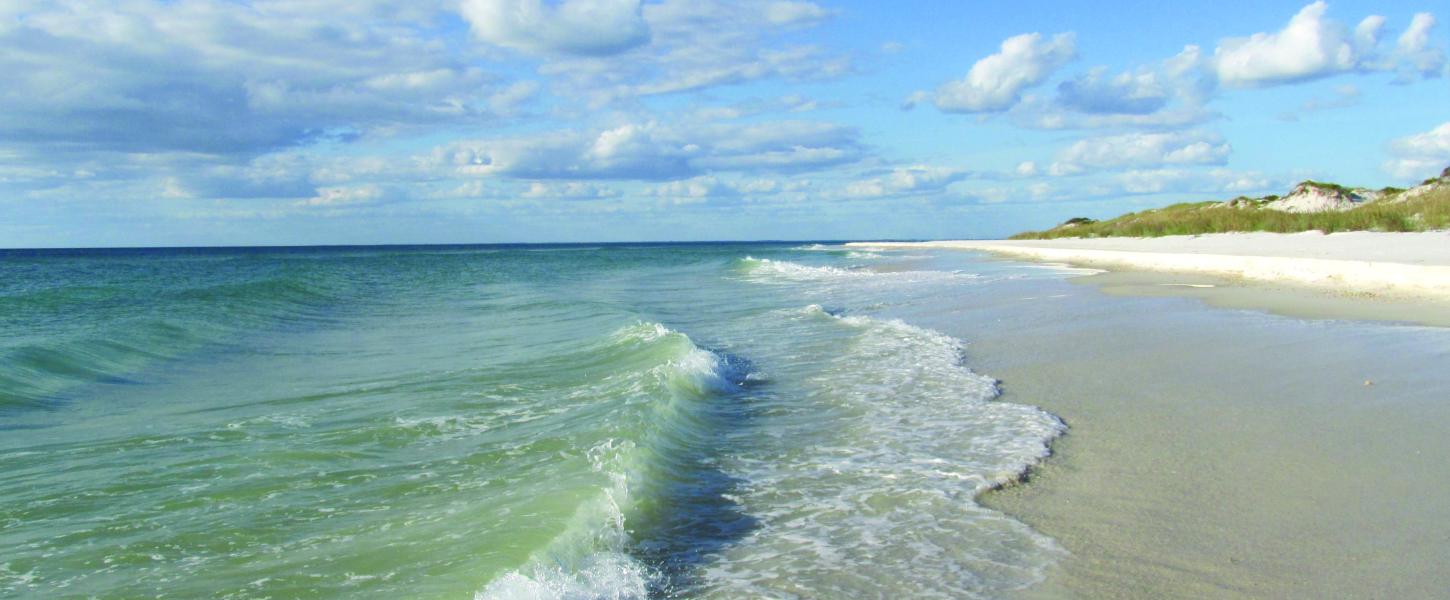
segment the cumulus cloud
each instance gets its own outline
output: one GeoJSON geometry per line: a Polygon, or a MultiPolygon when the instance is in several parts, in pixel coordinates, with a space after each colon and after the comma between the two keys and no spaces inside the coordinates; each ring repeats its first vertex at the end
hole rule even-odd
{"type": "Polygon", "coordinates": [[[565,0],[555,5],[547,5],[541,0],[463,0],[459,9],[476,37],[492,44],[529,52],[603,55],[614,54],[645,43],[649,37],[649,30],[644,18],[639,0],[565,0]]]}
{"type": "Polygon", "coordinates": [[[1446,64],[1446,54],[1444,48],[1432,46],[1430,33],[1435,24],[1435,17],[1429,13],[1419,13],[1414,16],[1410,25],[1396,41],[1396,55],[1407,68],[1425,77],[1439,77],[1446,64]]]}
{"type": "Polygon", "coordinates": [[[520,198],[533,199],[557,199],[580,200],[611,198],[619,196],[619,192],[609,187],[587,182],[531,182],[523,191],[518,194],[520,198]]]}
{"type": "Polygon", "coordinates": [[[1117,174],[1109,182],[1104,192],[1111,194],[1208,193],[1223,193],[1238,194],[1253,193],[1283,187],[1283,182],[1276,182],[1260,173],[1252,171],[1245,172],[1219,168],[1204,170],[1176,168],[1132,170],[1117,174]]]}
{"type": "Polygon", "coordinates": [[[1396,139],[1390,142],[1389,151],[1392,157],[1384,163],[1384,170],[1403,180],[1418,180],[1438,173],[1450,163],[1450,122],[1446,122],[1428,131],[1396,139]]]}
{"type": "Polygon", "coordinates": [[[1057,69],[1076,56],[1074,35],[1070,33],[1057,34],[1050,39],[1044,39],[1040,33],[1028,33],[1008,38],[1001,43],[999,51],[976,62],[968,72],[965,78],[943,84],[932,94],[918,93],[914,99],[930,99],[937,108],[944,111],[969,113],[998,112],[1009,109],[1019,101],[1023,91],[1044,81],[1057,69]]]}
{"type": "Polygon", "coordinates": [[[1068,107],[1084,113],[1107,114],[1149,114],[1157,111],[1167,104],[1169,97],[1168,92],[1155,72],[1146,69],[1109,76],[1104,68],[1094,68],[1083,74],[1059,84],[1058,91],[1061,102],[1068,107]]]}
{"type": "Polygon", "coordinates": [[[1310,80],[1352,71],[1402,71],[1401,82],[1416,77],[1440,77],[1446,66],[1446,49],[1433,44],[1430,33],[1436,22],[1431,13],[1417,13],[1398,38],[1392,51],[1382,52],[1379,47],[1387,19],[1379,15],[1367,16],[1350,32],[1341,24],[1326,17],[1328,6],[1324,1],[1317,1],[1302,8],[1281,31],[1270,33],[1256,33],[1249,37],[1224,39],[1216,49],[1212,62],[1213,71],[1219,81],[1231,87],[1256,87],[1310,80]]]}
{"type": "Polygon", "coordinates": [[[1213,79],[1205,73],[1201,48],[1190,45],[1172,57],[1113,75],[1106,68],[1097,67],[1059,84],[1054,98],[1028,93],[1009,113],[1011,120],[1019,126],[1042,129],[1147,128],[1178,128],[1198,124],[1214,118],[1218,114],[1204,107],[1214,87],[1213,79]]]}
{"type": "Polygon", "coordinates": [[[649,41],[614,55],[559,57],[540,66],[543,73],[560,78],[561,84],[601,105],[642,96],[676,93],[775,78],[798,81],[834,78],[850,72],[850,60],[815,45],[783,42],[783,35],[829,20],[832,13],[811,2],[771,0],[667,0],[642,6],[642,17],[650,32],[649,41]]]}
{"type": "Polygon", "coordinates": [[[316,196],[298,202],[297,206],[333,208],[353,207],[377,204],[385,200],[386,194],[385,190],[379,186],[371,184],[358,186],[321,188],[316,196]]]}
{"type": "Polygon", "coordinates": [[[182,3],[142,0],[122,5],[36,4],[0,28],[0,71],[7,73],[6,90],[0,93],[0,138],[5,145],[54,159],[81,153],[191,153],[244,158],[317,140],[336,139],[489,118],[482,105],[498,79],[452,55],[423,32],[440,8],[423,1],[403,8],[364,3],[327,12],[310,12],[286,3],[248,5],[206,0],[182,3]]]}
{"type": "Polygon", "coordinates": [[[1325,17],[1329,6],[1321,0],[1303,7],[1282,30],[1272,33],[1258,33],[1246,38],[1224,39],[1215,50],[1213,65],[1219,81],[1232,86],[1253,86],[1305,80],[1354,69],[1359,63],[1359,52],[1342,26],[1325,17]]]}
{"type": "Polygon", "coordinates": [[[1060,152],[1057,160],[1049,167],[1049,173],[1055,175],[1069,175],[1081,173],[1091,169],[1113,169],[1167,165],[1220,165],[1225,163],[1231,150],[1229,144],[1216,134],[1198,131],[1135,133],[1089,138],[1077,141],[1060,152]]]}
{"type": "Polygon", "coordinates": [[[812,2],[793,0],[776,0],[765,5],[764,12],[767,21],[775,25],[798,26],[815,24],[825,20],[832,15],[829,11],[812,2]]]}
{"type": "Polygon", "coordinates": [[[799,121],[788,121],[762,124],[692,124],[668,125],[655,122],[631,123],[591,132],[563,131],[524,137],[457,142],[437,148],[430,159],[435,164],[464,175],[482,175],[534,179],[614,179],[669,180],[682,179],[715,171],[801,171],[818,169],[859,160],[863,154],[856,129],[826,123],[799,121]]]}
{"type": "Polygon", "coordinates": [[[739,191],[733,186],[724,182],[713,176],[700,176],[688,179],[668,182],[654,186],[648,190],[650,194],[675,204],[693,204],[737,198],[739,191]]]}
{"type": "Polygon", "coordinates": [[[854,197],[885,197],[940,192],[949,185],[966,177],[968,173],[964,170],[947,167],[924,165],[913,165],[893,169],[889,174],[850,183],[845,190],[846,195],[854,197]]]}

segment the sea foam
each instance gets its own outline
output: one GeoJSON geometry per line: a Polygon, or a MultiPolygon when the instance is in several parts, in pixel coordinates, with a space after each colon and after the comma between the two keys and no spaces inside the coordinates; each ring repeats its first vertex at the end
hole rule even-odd
{"type": "Polygon", "coordinates": [[[764,525],[707,569],[701,597],[775,597],[790,594],[821,597],[892,596],[923,598],[992,597],[1039,582],[1045,568],[1062,553],[1055,543],[1023,524],[973,502],[976,494],[1013,481],[1049,453],[1047,443],[1066,429],[1059,419],[1034,407],[997,401],[996,380],[969,371],[963,364],[963,344],[952,337],[897,320],[837,314],[815,305],[781,314],[804,323],[815,333],[797,338],[803,355],[824,357],[822,368],[802,382],[802,402],[776,417],[787,426],[740,458],[741,478],[750,483],[738,498],[764,525]]]}

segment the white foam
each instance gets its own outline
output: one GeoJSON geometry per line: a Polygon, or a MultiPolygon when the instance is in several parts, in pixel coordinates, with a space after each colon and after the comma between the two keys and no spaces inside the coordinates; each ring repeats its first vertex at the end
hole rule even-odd
{"type": "Polygon", "coordinates": [[[650,571],[627,553],[628,538],[624,513],[630,502],[630,489],[626,472],[635,446],[632,441],[611,439],[589,450],[588,458],[594,471],[608,474],[611,483],[595,500],[581,505],[563,534],[530,559],[527,565],[496,578],[474,595],[475,600],[645,600],[652,576],[650,571]]]}
{"type": "Polygon", "coordinates": [[[805,403],[777,417],[789,427],[739,459],[739,474],[748,484],[735,498],[762,526],[705,570],[704,597],[878,597],[884,595],[919,598],[993,597],[1035,583],[1062,552],[1050,539],[1005,516],[977,505],[972,499],[980,492],[1013,481],[1048,453],[1047,442],[1066,429],[1060,420],[1034,407],[996,401],[997,382],[964,368],[960,340],[903,322],[857,315],[835,316],[816,304],[780,315],[795,319],[824,320],[855,331],[845,343],[827,328],[819,346],[802,337],[802,353],[829,358],[823,369],[804,380],[805,403]]]}
{"type": "Polygon", "coordinates": [[[593,555],[575,567],[537,566],[527,575],[518,571],[508,573],[492,582],[484,589],[475,594],[475,600],[643,600],[648,598],[648,580],[643,569],[637,562],[625,555],[603,553],[593,555]]]}
{"type": "Polygon", "coordinates": [[[760,281],[807,282],[866,281],[896,284],[895,283],[977,279],[979,275],[972,273],[922,270],[894,271],[880,271],[867,268],[843,268],[832,266],[820,266],[806,265],[789,261],[777,260],[747,256],[741,261],[747,266],[749,275],[760,281]]]}

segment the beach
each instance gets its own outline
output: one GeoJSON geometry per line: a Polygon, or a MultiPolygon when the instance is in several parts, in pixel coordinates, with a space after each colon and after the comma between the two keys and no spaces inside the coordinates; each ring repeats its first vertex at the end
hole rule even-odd
{"type": "Polygon", "coordinates": [[[1021,483],[983,496],[983,503],[1020,519],[1062,544],[1071,555],[1051,569],[1045,582],[1019,593],[1023,598],[1320,598],[1434,597],[1450,584],[1442,565],[1450,560],[1450,480],[1440,460],[1447,450],[1441,424],[1449,415],[1450,379],[1444,375],[1450,349],[1444,329],[1406,323],[1440,321],[1444,306],[1428,295],[1388,297],[1336,292],[1295,282],[1252,280],[1219,273],[1122,270],[1129,260],[1105,261],[1073,252],[1110,251],[1279,253],[1278,258],[1374,262],[1393,258],[1416,266],[1443,266],[1445,255],[1380,246],[1373,255],[1314,256],[1298,240],[1395,239],[1382,236],[1204,236],[1194,239],[933,243],[930,247],[985,249],[1016,261],[1023,246],[1061,251],[1033,257],[1117,270],[1106,273],[1082,270],[1054,294],[1035,292],[984,310],[976,298],[921,322],[971,341],[969,362],[1003,380],[1004,400],[1040,406],[1065,420],[1070,432],[1053,443],[1054,455],[1021,483]]]}
{"type": "Polygon", "coordinates": [[[1255,233],[1235,233],[1149,238],[1066,238],[1047,240],[940,241],[912,243],[864,243],[860,246],[884,248],[933,248],[986,251],[1009,256],[1099,267],[1109,267],[1241,277],[1252,280],[1299,284],[1342,293],[1450,300],[1450,232],[1401,233],[1355,232],[1328,234],[1313,231],[1295,234],[1255,233]]]}
{"type": "Polygon", "coordinates": [[[59,597],[129,598],[167,593],[198,597],[501,598],[810,597],[1012,598],[1428,596],[1450,584],[1440,567],[1450,559],[1450,473],[1443,466],[1450,329],[1398,323],[1279,316],[1262,310],[1227,310],[1173,294],[1105,293],[1098,271],[938,248],[875,251],[831,243],[25,251],[3,254],[0,296],[14,325],[0,347],[0,547],[0,598],[59,597]]]}
{"type": "Polygon", "coordinates": [[[1236,233],[1150,238],[1064,238],[1049,240],[985,240],[853,243],[853,247],[888,249],[946,249],[978,251],[1011,258],[1073,265],[1111,271],[1080,282],[1098,284],[1111,293],[1194,296],[1211,304],[1235,308],[1257,308],[1296,316],[1404,321],[1436,325],[1450,325],[1450,239],[1450,232],[1401,233],[1355,232],[1328,234],[1313,231],[1295,234],[1236,233]]]}

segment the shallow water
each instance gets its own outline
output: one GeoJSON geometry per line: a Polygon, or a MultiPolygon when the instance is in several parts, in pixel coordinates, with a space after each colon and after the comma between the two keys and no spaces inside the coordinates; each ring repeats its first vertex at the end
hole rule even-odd
{"type": "Polygon", "coordinates": [[[1000,401],[992,374],[974,373],[961,340],[899,319],[957,298],[990,298],[999,287],[1058,281],[1064,273],[948,253],[910,256],[853,252],[828,245],[645,245],[641,246],[467,247],[7,252],[0,255],[0,557],[0,597],[228,597],[593,598],[799,596],[992,597],[1036,583],[1064,553],[1052,540],[975,501],[976,494],[1019,476],[1065,428],[1057,418],[1031,406],[1000,401]]]}

